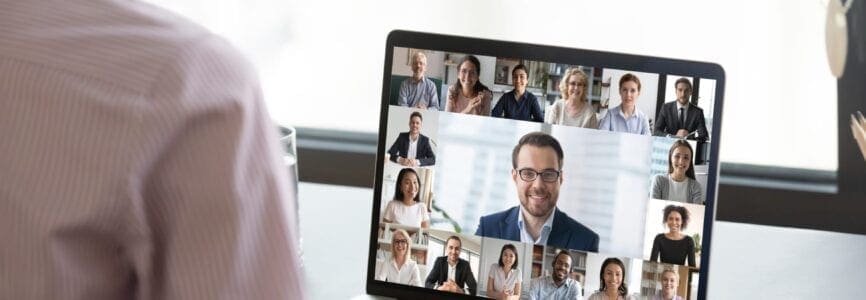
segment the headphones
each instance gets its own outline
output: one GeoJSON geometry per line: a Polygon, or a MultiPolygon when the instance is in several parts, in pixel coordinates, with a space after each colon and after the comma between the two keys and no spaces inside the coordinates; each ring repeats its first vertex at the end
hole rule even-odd
{"type": "Polygon", "coordinates": [[[842,77],[844,73],[848,46],[848,26],[846,16],[847,12],[851,7],[854,0],[848,0],[846,4],[842,4],[842,0],[829,0],[827,8],[827,13],[825,33],[826,50],[829,67],[833,75],[838,78],[842,77]]]}

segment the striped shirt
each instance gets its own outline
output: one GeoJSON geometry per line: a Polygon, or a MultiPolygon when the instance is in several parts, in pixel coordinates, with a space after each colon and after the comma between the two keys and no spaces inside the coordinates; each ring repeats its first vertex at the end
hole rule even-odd
{"type": "Polygon", "coordinates": [[[255,72],[235,49],[204,29],[153,6],[132,1],[0,1],[0,194],[0,299],[303,299],[297,247],[296,214],[292,199],[296,192],[281,161],[275,127],[267,115],[255,72]]]}

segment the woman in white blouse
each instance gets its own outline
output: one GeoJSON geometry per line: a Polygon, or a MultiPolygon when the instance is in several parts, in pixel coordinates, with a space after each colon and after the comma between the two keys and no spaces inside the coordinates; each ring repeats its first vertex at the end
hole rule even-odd
{"type": "Polygon", "coordinates": [[[417,263],[409,257],[409,252],[411,251],[412,243],[410,236],[404,229],[397,229],[393,231],[391,239],[391,256],[381,266],[376,273],[375,279],[377,280],[415,286],[423,286],[420,277],[420,272],[417,263]]]}
{"type": "Polygon", "coordinates": [[[669,151],[669,163],[668,174],[662,174],[656,175],[653,179],[651,198],[656,199],[667,200],[690,203],[703,204],[704,200],[703,186],[696,180],[693,161],[693,152],[690,144],[684,140],[677,140],[672,145],[669,151]]]}
{"type": "Polygon", "coordinates": [[[424,228],[429,228],[429,215],[426,207],[420,200],[419,196],[420,186],[419,177],[415,170],[411,168],[404,168],[399,172],[393,200],[386,205],[383,216],[384,223],[395,223],[408,226],[424,228]]]}
{"type": "Polygon", "coordinates": [[[496,299],[506,299],[513,296],[519,296],[521,292],[522,273],[518,267],[518,257],[516,247],[512,244],[507,244],[502,247],[498,263],[494,263],[490,267],[487,288],[487,296],[496,299]]]}
{"type": "Polygon", "coordinates": [[[598,119],[591,104],[587,100],[588,76],[578,68],[567,69],[559,86],[562,94],[562,98],[555,101],[549,108],[545,116],[546,123],[596,129],[598,126],[598,119]]]}

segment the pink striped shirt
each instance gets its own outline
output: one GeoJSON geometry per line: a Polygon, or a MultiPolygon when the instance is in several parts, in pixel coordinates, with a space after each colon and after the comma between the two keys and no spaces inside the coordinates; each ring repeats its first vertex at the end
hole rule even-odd
{"type": "Polygon", "coordinates": [[[282,164],[275,126],[268,117],[254,70],[229,44],[200,27],[151,5],[128,1],[0,1],[0,299],[303,299],[297,248],[297,232],[291,179],[282,164]]]}

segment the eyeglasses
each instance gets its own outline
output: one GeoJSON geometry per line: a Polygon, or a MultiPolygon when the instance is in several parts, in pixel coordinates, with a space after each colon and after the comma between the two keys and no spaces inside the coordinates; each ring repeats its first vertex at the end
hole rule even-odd
{"type": "Polygon", "coordinates": [[[397,239],[393,241],[393,244],[397,245],[400,244],[408,244],[408,241],[405,239],[397,239]]]}
{"type": "Polygon", "coordinates": [[[530,182],[535,181],[538,176],[541,176],[542,181],[550,183],[556,182],[560,175],[560,171],[552,170],[545,170],[540,172],[527,168],[518,170],[518,173],[521,179],[525,181],[530,182]]]}

